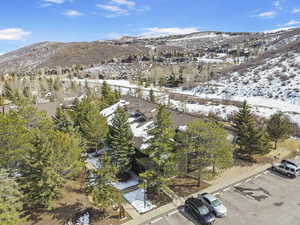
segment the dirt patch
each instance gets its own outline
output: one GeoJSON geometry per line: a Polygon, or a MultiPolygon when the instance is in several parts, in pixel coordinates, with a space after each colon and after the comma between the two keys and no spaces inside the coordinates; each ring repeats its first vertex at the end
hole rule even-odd
{"type": "Polygon", "coordinates": [[[130,220],[130,216],[126,214],[128,219],[120,221],[118,217],[118,211],[114,211],[113,209],[107,209],[106,216],[90,202],[87,196],[84,192],[80,191],[80,180],[76,181],[69,181],[64,187],[62,193],[62,197],[54,202],[53,209],[48,211],[38,212],[31,212],[31,218],[27,221],[20,224],[21,225],[64,225],[67,221],[72,220],[75,216],[80,214],[89,208],[93,210],[92,221],[92,225],[118,225],[130,220]]]}
{"type": "Polygon", "coordinates": [[[198,183],[196,179],[189,177],[176,177],[171,180],[171,185],[169,185],[170,189],[174,192],[179,196],[182,197],[186,197],[192,194],[200,191],[210,186],[209,184],[204,182],[205,181],[201,181],[200,186],[198,186],[198,183]]]}
{"type": "Polygon", "coordinates": [[[163,192],[162,191],[159,195],[157,194],[152,194],[151,192],[147,194],[147,197],[150,202],[158,207],[160,207],[169,203],[173,200],[163,192]]]}
{"type": "Polygon", "coordinates": [[[298,150],[299,152],[300,148],[300,140],[290,138],[282,142],[279,142],[276,150],[272,150],[268,155],[264,156],[264,158],[269,158],[269,161],[273,162],[276,161],[280,161],[283,159],[292,158],[296,156],[298,150]]]}

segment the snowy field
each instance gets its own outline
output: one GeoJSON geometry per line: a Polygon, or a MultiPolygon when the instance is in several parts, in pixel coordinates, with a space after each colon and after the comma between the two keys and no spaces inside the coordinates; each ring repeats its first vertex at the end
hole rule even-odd
{"type": "MultiPolygon", "coordinates": [[[[285,103],[279,105],[277,101],[271,102],[269,102],[264,99],[235,98],[234,100],[239,101],[247,100],[251,107],[253,113],[258,116],[264,118],[268,119],[275,113],[280,111],[285,113],[290,119],[293,123],[297,123],[300,127],[300,110],[297,106],[293,105],[288,105],[285,103]],[[266,102],[264,107],[264,101],[266,102]]],[[[225,120],[227,120],[229,116],[231,116],[240,110],[237,106],[227,105],[218,104],[220,105],[208,104],[191,104],[187,103],[183,104],[181,101],[171,100],[171,107],[175,108],[179,110],[188,112],[193,113],[201,113],[207,116],[210,112],[214,113],[225,120]]],[[[206,96],[206,100],[210,98],[206,96]]],[[[211,99],[215,99],[213,96],[211,99]]]]}

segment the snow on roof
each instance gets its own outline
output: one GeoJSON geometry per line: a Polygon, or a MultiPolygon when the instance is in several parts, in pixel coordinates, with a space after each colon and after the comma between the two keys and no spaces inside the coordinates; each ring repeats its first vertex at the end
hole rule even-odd
{"type": "Polygon", "coordinates": [[[150,121],[148,122],[143,125],[139,127],[139,125],[141,124],[137,123],[130,124],[131,126],[132,131],[135,137],[143,137],[145,139],[149,138],[148,131],[154,127],[154,121],[150,121]]]}
{"type": "MultiPolygon", "coordinates": [[[[152,129],[154,126],[154,122],[153,120],[149,121],[144,124],[137,122],[135,117],[129,117],[128,120],[129,123],[134,136],[135,137],[139,137],[143,139],[143,141],[146,141],[152,136],[148,135],[148,131],[152,129]]],[[[119,102],[111,106],[106,108],[100,112],[104,117],[106,117],[108,124],[111,125],[112,120],[114,116],[114,114],[118,107],[122,107],[129,104],[130,103],[124,100],[120,100],[119,102]]]]}
{"type": "Polygon", "coordinates": [[[149,211],[156,207],[156,205],[153,205],[148,199],[144,200],[145,194],[145,190],[143,189],[137,189],[137,190],[127,193],[123,194],[123,197],[140,213],[144,213],[149,211]]]}
{"type": "Polygon", "coordinates": [[[103,115],[104,117],[108,117],[113,114],[114,114],[114,113],[117,109],[118,107],[122,107],[129,104],[129,103],[123,100],[120,100],[119,102],[107,108],[106,108],[100,112],[102,116],[103,115]]]}

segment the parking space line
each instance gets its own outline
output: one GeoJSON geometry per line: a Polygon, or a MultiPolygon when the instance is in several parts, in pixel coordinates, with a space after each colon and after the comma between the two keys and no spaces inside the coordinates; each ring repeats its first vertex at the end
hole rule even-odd
{"type": "Polygon", "coordinates": [[[257,175],[254,177],[257,178],[261,176],[261,174],[257,175]]]}
{"type": "Polygon", "coordinates": [[[271,172],[269,171],[265,171],[264,174],[269,174],[271,172]]]}
{"type": "Polygon", "coordinates": [[[215,192],[217,193],[213,193],[213,196],[216,196],[220,194],[219,192],[215,192]]]}
{"type": "Polygon", "coordinates": [[[156,219],[151,221],[150,224],[156,223],[157,222],[163,219],[163,217],[160,217],[156,219]]]}
{"type": "Polygon", "coordinates": [[[227,187],[229,188],[223,189],[223,192],[229,191],[231,188],[232,187],[227,187]]]}
{"type": "Polygon", "coordinates": [[[241,182],[236,184],[233,186],[236,187],[242,184],[241,182]]]}
{"type": "Polygon", "coordinates": [[[248,182],[252,181],[252,178],[245,180],[244,183],[248,183],[248,182]]]}
{"type": "Polygon", "coordinates": [[[177,210],[169,213],[168,212],[168,216],[174,215],[175,214],[179,212],[177,210]]]}

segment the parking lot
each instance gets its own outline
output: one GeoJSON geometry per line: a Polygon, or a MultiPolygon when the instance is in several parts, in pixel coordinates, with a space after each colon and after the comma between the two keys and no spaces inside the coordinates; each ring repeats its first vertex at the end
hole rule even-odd
{"type": "MultiPolygon", "coordinates": [[[[227,189],[217,194],[217,197],[222,200],[228,211],[227,217],[223,218],[218,218],[215,223],[217,225],[300,225],[300,177],[294,179],[285,177],[279,174],[269,171],[266,172],[227,189]]],[[[183,206],[177,210],[155,219],[145,224],[162,225],[181,225],[185,224],[190,225],[200,225],[184,212],[183,206]]]]}

